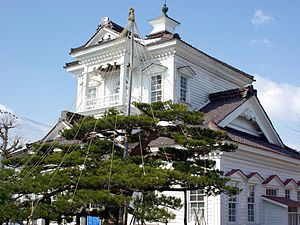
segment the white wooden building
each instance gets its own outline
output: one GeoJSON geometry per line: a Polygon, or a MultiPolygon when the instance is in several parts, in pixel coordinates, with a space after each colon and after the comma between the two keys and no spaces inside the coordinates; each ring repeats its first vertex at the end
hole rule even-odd
{"type": "MultiPolygon", "coordinates": [[[[211,158],[215,160],[218,169],[224,171],[224,175],[231,178],[231,184],[243,190],[239,195],[230,197],[223,194],[215,197],[207,197],[202,194],[201,190],[188,193],[188,224],[195,224],[195,211],[202,212],[206,225],[300,225],[300,154],[284,145],[259,101],[252,85],[254,77],[205,53],[182,40],[176,32],[176,27],[181,24],[165,14],[155,19],[148,21],[154,27],[145,40],[146,47],[158,63],[151,64],[140,73],[134,72],[132,95],[135,101],[147,102],[172,100],[174,102],[185,102],[191,110],[199,110],[205,112],[205,124],[212,129],[218,129],[227,131],[228,139],[238,144],[238,151],[230,153],[218,152],[211,154],[211,158]]],[[[128,80],[128,57],[127,52],[114,47],[116,39],[121,33],[124,28],[104,17],[95,34],[82,46],[71,50],[70,55],[74,58],[73,62],[65,64],[67,71],[73,74],[78,79],[76,113],[84,115],[93,115],[99,118],[107,108],[115,107],[124,112],[127,102],[128,90],[127,86],[128,80]]],[[[72,126],[62,119],[57,126],[44,139],[49,140],[56,138],[58,130],[72,126]]],[[[183,209],[177,212],[177,218],[169,224],[183,225],[183,209]]],[[[168,193],[183,198],[179,193],[168,193]]]]}

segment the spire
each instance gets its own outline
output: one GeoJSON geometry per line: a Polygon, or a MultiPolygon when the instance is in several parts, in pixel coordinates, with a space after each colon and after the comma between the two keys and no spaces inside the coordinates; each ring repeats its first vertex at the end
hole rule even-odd
{"type": "Polygon", "coordinates": [[[134,14],[135,10],[132,8],[129,9],[129,14],[128,21],[133,22],[135,21],[135,15],[134,14]]]}
{"type": "Polygon", "coordinates": [[[162,8],[162,12],[164,16],[167,16],[167,13],[169,9],[167,6],[166,0],[165,1],[165,2],[162,8]]]}

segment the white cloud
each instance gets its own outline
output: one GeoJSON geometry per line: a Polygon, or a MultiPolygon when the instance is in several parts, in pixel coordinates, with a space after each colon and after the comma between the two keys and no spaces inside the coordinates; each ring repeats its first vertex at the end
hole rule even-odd
{"type": "Polygon", "coordinates": [[[288,146],[299,149],[300,151],[300,86],[296,86],[291,84],[285,83],[278,83],[271,80],[258,75],[255,76],[256,80],[257,80],[254,85],[258,92],[258,97],[260,101],[283,140],[288,146]]]}
{"type": "Polygon", "coordinates": [[[251,21],[255,28],[261,27],[262,26],[266,24],[268,24],[276,20],[274,18],[270,16],[265,14],[262,9],[257,9],[256,8],[255,13],[251,21]]]}
{"type": "Polygon", "coordinates": [[[261,39],[256,39],[258,38],[251,40],[249,43],[250,46],[261,46],[272,47],[272,42],[269,40],[265,38],[261,39]]]}
{"type": "Polygon", "coordinates": [[[285,83],[277,83],[261,76],[257,75],[255,77],[257,81],[255,82],[255,86],[258,90],[258,96],[261,102],[271,117],[277,120],[282,120],[292,122],[299,122],[299,117],[298,119],[297,112],[300,116],[300,86],[295,86],[291,84],[285,83]]]}

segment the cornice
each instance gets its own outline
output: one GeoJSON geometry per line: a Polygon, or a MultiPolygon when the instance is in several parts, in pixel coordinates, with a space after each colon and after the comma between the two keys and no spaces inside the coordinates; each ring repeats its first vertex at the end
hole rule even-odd
{"type": "Polygon", "coordinates": [[[242,75],[237,72],[233,71],[218,63],[213,61],[204,55],[188,46],[183,46],[183,44],[179,42],[176,46],[176,55],[203,69],[217,76],[222,79],[226,80],[239,86],[244,86],[247,84],[251,83],[249,79],[246,78],[242,75]]]}

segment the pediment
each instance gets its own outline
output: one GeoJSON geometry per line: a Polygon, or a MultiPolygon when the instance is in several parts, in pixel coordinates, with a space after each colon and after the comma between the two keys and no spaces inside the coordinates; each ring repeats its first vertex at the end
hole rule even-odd
{"type": "Polygon", "coordinates": [[[153,63],[149,65],[142,70],[143,73],[148,75],[157,74],[161,74],[165,72],[168,68],[162,65],[153,63]]]}
{"type": "Polygon", "coordinates": [[[247,175],[248,181],[248,182],[253,183],[261,183],[265,180],[264,179],[261,175],[256,172],[255,173],[251,173],[247,175]]]}
{"type": "Polygon", "coordinates": [[[115,39],[119,36],[117,33],[107,28],[103,27],[104,28],[100,28],[92,38],[86,43],[85,47],[87,47],[95,45],[104,41],[115,39]]]}
{"type": "Polygon", "coordinates": [[[284,186],[284,185],[281,179],[276,175],[272,175],[266,179],[263,183],[264,184],[268,187],[275,187],[284,186]]]}
{"type": "Polygon", "coordinates": [[[62,135],[60,135],[62,131],[66,129],[70,129],[72,126],[66,122],[64,121],[59,121],[46,135],[42,140],[44,142],[51,141],[56,139],[60,137],[62,135]]]}
{"type": "Polygon", "coordinates": [[[298,186],[297,182],[293,179],[287,179],[284,183],[285,187],[289,189],[293,189],[298,187],[298,186]]]}
{"type": "Polygon", "coordinates": [[[281,140],[265,111],[259,102],[255,95],[248,100],[244,103],[235,109],[221,121],[218,125],[223,128],[228,127],[248,134],[267,139],[268,142],[279,146],[284,147],[284,146],[281,140]]]}
{"type": "Polygon", "coordinates": [[[184,67],[180,67],[176,69],[180,72],[179,73],[189,77],[194,77],[196,74],[194,70],[189,66],[182,66],[184,67]]]}
{"type": "Polygon", "coordinates": [[[247,180],[247,178],[245,174],[239,169],[232,169],[232,170],[225,174],[225,176],[229,177],[232,179],[230,180],[236,181],[240,181],[247,180]]]}

